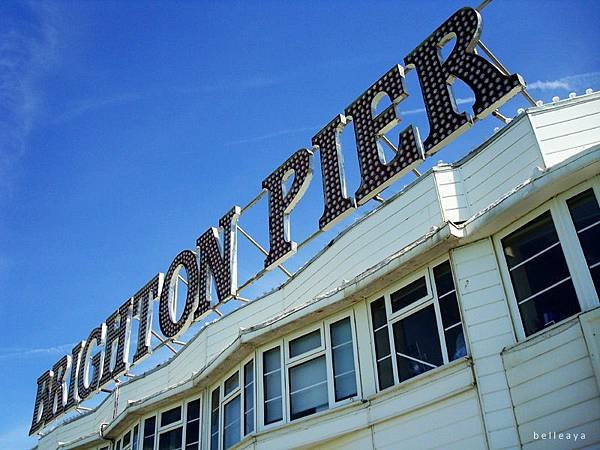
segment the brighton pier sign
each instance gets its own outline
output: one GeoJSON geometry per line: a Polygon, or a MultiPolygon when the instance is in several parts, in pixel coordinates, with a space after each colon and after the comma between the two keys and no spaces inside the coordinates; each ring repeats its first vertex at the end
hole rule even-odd
{"type": "MultiPolygon", "coordinates": [[[[488,52],[495,65],[476,53],[476,45],[489,52],[480,42],[482,20],[478,10],[464,7],[455,13],[415,49],[404,58],[404,67],[395,65],[313,137],[311,149],[302,148],[294,153],[262,182],[262,189],[268,196],[269,246],[261,273],[272,270],[296,252],[298,245],[289,238],[289,215],[305,192],[312,177],[313,152],[319,151],[323,187],[324,209],[318,225],[320,230],[326,230],[396,181],[473,125],[475,120],[483,119],[526,87],[519,74],[511,74],[488,52]],[[395,156],[387,162],[379,146],[379,140],[401,122],[395,108],[408,96],[405,85],[405,72],[416,69],[429,123],[429,136],[422,142],[414,125],[407,125],[399,134],[395,156]],[[361,181],[353,197],[347,195],[339,135],[351,121],[354,129],[361,181]],[[473,116],[457,110],[451,87],[456,78],[462,81],[474,92],[473,116]],[[441,48],[454,38],[455,44],[448,58],[441,58],[441,48]],[[392,104],[379,114],[373,114],[377,105],[386,96],[392,104]],[[292,173],[295,177],[287,189],[283,186],[292,173]]],[[[237,222],[242,210],[236,205],[219,220],[219,228],[211,227],[197,239],[195,250],[183,250],[176,256],[165,274],[159,273],[73,348],[71,354],[64,356],[38,378],[30,436],[125,374],[129,368],[151,354],[151,337],[159,335],[152,328],[153,308],[157,299],[160,331],[164,342],[173,341],[188,329],[192,323],[211,311],[211,285],[216,284],[216,305],[237,297],[237,222]],[[187,276],[187,292],[182,311],[177,313],[177,284],[183,269],[187,276]],[[137,342],[131,359],[130,354],[132,320],[138,320],[137,342]]]]}

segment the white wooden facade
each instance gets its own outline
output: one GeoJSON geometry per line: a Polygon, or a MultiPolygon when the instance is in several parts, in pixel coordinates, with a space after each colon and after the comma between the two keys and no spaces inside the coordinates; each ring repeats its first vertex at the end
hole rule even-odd
{"type": "MultiPolygon", "coordinates": [[[[179,404],[200,398],[200,444],[189,448],[211,449],[211,392],[248,361],[253,361],[254,431],[241,438],[235,449],[327,448],[332,449],[505,449],[600,448],[600,313],[598,296],[568,215],[566,200],[590,188],[600,199],[600,94],[594,93],[527,110],[460,161],[450,165],[438,165],[342,233],[304,268],[278,289],[207,326],[168,362],[123,384],[96,408],[55,428],[40,439],[37,449],[103,449],[137,426],[141,437],[144,420],[179,404]],[[394,362],[394,386],[379,389],[371,303],[383,296],[389,304],[389,294],[424,273],[428,294],[422,305],[433,305],[443,345],[444,326],[439,324],[440,296],[433,287],[433,269],[445,261],[450,261],[468,354],[452,361],[450,353],[442,344],[443,364],[400,383],[394,362]],[[501,239],[546,211],[551,211],[582,311],[526,337],[501,243],[501,239]],[[286,350],[281,355],[283,421],[264,425],[263,354],[276,346],[287,349],[291,340],[314,330],[321,330],[321,345],[312,355],[323,355],[327,365],[328,403],[325,410],[291,421],[288,373],[294,362],[286,350]],[[331,324],[346,318],[350,318],[357,394],[337,403],[333,390],[331,324]],[[534,433],[585,433],[581,439],[534,439],[534,433]]],[[[223,411],[219,412],[219,448],[223,448],[223,411]]]]}

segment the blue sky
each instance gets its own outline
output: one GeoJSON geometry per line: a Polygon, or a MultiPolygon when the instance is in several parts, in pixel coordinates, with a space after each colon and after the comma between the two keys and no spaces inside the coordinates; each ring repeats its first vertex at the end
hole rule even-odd
{"type": "MultiPolygon", "coordinates": [[[[476,6],[479,1],[261,2],[31,2],[9,0],[0,3],[0,300],[0,378],[0,449],[23,449],[36,443],[27,437],[38,376],[156,273],[165,272],[175,254],[193,246],[197,237],[235,204],[242,205],[259,192],[261,181],[296,149],[309,146],[311,137],[462,5],[476,6]]],[[[529,84],[532,96],[545,100],[600,87],[599,3],[592,1],[495,1],[484,10],[483,40],[511,71],[520,73],[529,84]]],[[[299,241],[315,230],[322,210],[319,167],[308,192],[292,216],[292,236],[299,241]]],[[[452,161],[492,134],[500,122],[490,117],[429,160],[424,169],[439,160],[452,161]]],[[[410,97],[398,107],[404,122],[418,125],[424,139],[428,128],[414,72],[407,78],[410,97]]],[[[266,203],[262,203],[241,221],[266,246],[266,203]]],[[[260,268],[262,256],[240,241],[240,280],[244,280],[260,268]]],[[[352,127],[342,136],[351,192],[358,184],[352,127]]],[[[353,218],[307,247],[286,265],[294,271],[353,218]]],[[[283,279],[275,271],[245,295],[255,297],[283,279]]],[[[509,117],[526,104],[519,97],[501,109],[509,117]]],[[[458,85],[461,108],[470,109],[470,92],[458,85]]],[[[383,195],[387,197],[412,179],[409,175],[383,195]]]]}

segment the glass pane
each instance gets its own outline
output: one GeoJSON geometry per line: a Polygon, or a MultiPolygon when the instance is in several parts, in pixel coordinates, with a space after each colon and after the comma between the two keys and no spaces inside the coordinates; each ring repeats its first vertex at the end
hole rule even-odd
{"type": "Polygon", "coordinates": [[[265,404],[264,413],[264,421],[266,425],[277,422],[282,420],[282,405],[281,398],[275,399],[265,404]]]}
{"type": "Polygon", "coordinates": [[[163,427],[176,422],[180,420],[181,418],[181,407],[177,407],[170,410],[166,411],[161,414],[161,427],[163,427]]]}
{"type": "Polygon", "coordinates": [[[422,277],[397,291],[391,294],[391,302],[392,312],[395,312],[403,308],[428,295],[425,277],[422,277]]]}
{"type": "Polygon", "coordinates": [[[560,244],[534,258],[522,265],[513,269],[510,273],[512,282],[517,300],[521,301],[526,299],[542,290],[547,288],[569,277],[569,271],[560,244]]]}
{"type": "Polygon", "coordinates": [[[352,333],[352,329],[351,325],[350,318],[348,317],[332,324],[330,327],[332,345],[335,346],[352,341],[353,338],[352,333]]]}
{"type": "Polygon", "coordinates": [[[241,403],[240,396],[238,395],[224,405],[224,419],[223,442],[224,449],[228,449],[240,441],[240,413],[241,403]]]}
{"type": "Polygon", "coordinates": [[[594,224],[600,220],[600,209],[594,193],[592,189],[590,189],[570,199],[567,202],[573,222],[577,231],[579,231],[594,224]]]}
{"type": "Polygon", "coordinates": [[[309,351],[321,347],[321,337],[320,330],[316,330],[298,338],[294,339],[289,342],[289,353],[291,358],[300,355],[309,351]]]}
{"type": "Polygon", "coordinates": [[[382,390],[393,385],[394,383],[393,370],[391,356],[385,359],[378,362],[377,366],[379,389],[382,390]]]}
{"type": "Polygon", "coordinates": [[[352,331],[350,318],[346,318],[334,323],[330,327],[332,346],[332,351],[334,378],[335,401],[339,401],[356,395],[356,378],[354,362],[354,355],[352,339],[352,331]]]}
{"type": "Polygon", "coordinates": [[[518,302],[525,333],[529,335],[557,322],[564,319],[580,310],[579,305],[563,252],[549,212],[547,212],[530,222],[502,240],[507,261],[510,268],[511,281],[518,302]]]}
{"type": "Polygon", "coordinates": [[[121,450],[121,440],[118,440],[115,445],[115,450],[121,450]]]}
{"type": "Polygon", "coordinates": [[[280,368],[281,362],[279,346],[268,351],[263,354],[263,368],[264,374],[280,368]]]}
{"type": "Polygon", "coordinates": [[[269,374],[264,377],[264,392],[266,401],[278,398],[281,396],[281,375],[280,370],[278,370],[269,374]]]}
{"type": "Polygon", "coordinates": [[[182,447],[182,427],[179,427],[172,430],[166,432],[160,433],[159,438],[159,450],[180,450],[182,447]]]}
{"type": "Polygon", "coordinates": [[[134,427],[133,434],[132,450],[138,450],[139,442],[138,444],[139,438],[139,426],[137,425],[134,427]]]}
{"type": "Polygon", "coordinates": [[[281,360],[280,347],[277,347],[263,353],[263,378],[264,398],[265,402],[264,407],[264,421],[266,425],[283,419],[282,410],[281,383],[281,360]]]}
{"type": "Polygon", "coordinates": [[[220,396],[220,388],[216,388],[211,395],[211,433],[210,446],[211,450],[218,450],[219,444],[219,418],[220,396]]]}
{"type": "Polygon", "coordinates": [[[599,278],[600,256],[600,237],[599,233],[600,227],[600,209],[593,190],[590,189],[567,201],[568,206],[570,211],[587,264],[590,269],[596,290],[600,295],[600,282],[599,278]]]}
{"type": "Polygon", "coordinates": [[[254,432],[254,365],[252,360],[244,366],[244,435],[254,432]]]}
{"type": "Polygon", "coordinates": [[[188,422],[186,426],[186,443],[189,447],[190,444],[197,444],[199,441],[199,424],[200,424],[199,420],[195,420],[192,422],[188,422]]]}
{"type": "Polygon", "coordinates": [[[327,380],[325,356],[321,356],[309,361],[293,367],[289,369],[290,385],[290,411],[292,420],[309,415],[328,408],[328,403],[327,380]]]}
{"type": "Polygon", "coordinates": [[[373,329],[375,330],[387,323],[387,317],[385,307],[384,298],[381,298],[371,303],[371,312],[373,329]]]}
{"type": "Polygon", "coordinates": [[[149,436],[151,437],[145,437],[143,440],[143,450],[154,450],[154,436],[149,436]]]}
{"type": "Polygon", "coordinates": [[[455,291],[452,293],[446,295],[446,296],[439,300],[442,322],[445,329],[461,321],[461,319],[457,300],[455,291]]]}
{"type": "Polygon", "coordinates": [[[239,373],[237,372],[230,377],[225,381],[224,386],[224,396],[226,396],[233,391],[239,386],[239,373]]]}
{"type": "Polygon", "coordinates": [[[398,369],[400,380],[403,381],[420,374],[435,367],[439,366],[443,363],[434,309],[433,304],[393,324],[394,339],[396,352],[403,355],[397,355],[398,369]]]}
{"type": "Polygon", "coordinates": [[[447,261],[433,268],[436,290],[439,297],[455,289],[453,278],[449,261],[447,261]]]}
{"type": "Polygon", "coordinates": [[[375,338],[376,356],[378,360],[390,354],[391,350],[390,349],[390,343],[389,338],[388,329],[389,328],[385,327],[376,332],[375,333],[375,338]]]}
{"type": "Polygon", "coordinates": [[[391,353],[384,299],[381,298],[371,303],[371,314],[373,330],[378,330],[374,334],[375,349],[376,353],[379,387],[380,391],[394,384],[392,365],[390,354],[391,353]]]}
{"type": "Polygon", "coordinates": [[[200,415],[200,401],[199,399],[188,403],[187,408],[187,421],[189,422],[195,419],[198,419],[200,415]]]}
{"type": "Polygon", "coordinates": [[[502,240],[504,250],[509,268],[513,267],[552,245],[558,242],[558,237],[556,233],[550,212],[546,212],[523,227],[517,230],[502,240]]]}
{"type": "Polygon", "coordinates": [[[450,329],[445,332],[445,337],[449,360],[452,361],[460,358],[466,356],[467,353],[462,324],[450,329]]]}
{"type": "Polygon", "coordinates": [[[151,436],[155,434],[155,429],[156,419],[153,415],[153,417],[147,418],[144,423],[144,437],[146,437],[151,436]]]}
{"type": "Polygon", "coordinates": [[[130,444],[131,442],[131,430],[124,435],[122,439],[122,443],[123,447],[130,444]]]}
{"type": "Polygon", "coordinates": [[[326,373],[325,356],[320,356],[293,367],[289,369],[290,377],[290,393],[301,391],[310,386],[326,381],[326,373]]]}
{"type": "Polygon", "coordinates": [[[572,282],[569,280],[520,305],[519,307],[526,335],[532,334],[546,327],[554,324],[570,316],[580,312],[580,308],[572,282]]]}

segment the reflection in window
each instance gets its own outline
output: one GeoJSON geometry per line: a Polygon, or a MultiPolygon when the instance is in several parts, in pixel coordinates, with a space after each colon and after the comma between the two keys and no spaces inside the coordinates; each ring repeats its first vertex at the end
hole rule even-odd
{"type": "Polygon", "coordinates": [[[374,337],[376,362],[377,368],[379,389],[382,390],[393,385],[394,379],[388,325],[384,299],[383,297],[371,303],[371,314],[374,337]]]}
{"type": "Polygon", "coordinates": [[[267,425],[279,421],[283,419],[282,400],[281,371],[281,351],[279,346],[263,353],[263,376],[264,398],[264,424],[267,425]]]}
{"type": "Polygon", "coordinates": [[[159,436],[159,450],[180,450],[182,445],[182,427],[178,427],[171,430],[165,432],[161,432],[159,436]]]}
{"type": "Polygon", "coordinates": [[[414,303],[423,298],[428,296],[428,292],[425,277],[423,276],[390,295],[392,311],[394,313],[414,303]]]}
{"type": "Polygon", "coordinates": [[[219,446],[219,420],[220,398],[220,389],[216,388],[212,393],[211,398],[211,429],[210,450],[218,450],[219,446]]]}
{"type": "Polygon", "coordinates": [[[394,323],[393,330],[399,380],[403,381],[442,365],[442,357],[439,337],[437,333],[434,306],[431,305],[394,323]]]}
{"type": "Polygon", "coordinates": [[[143,444],[143,450],[152,450],[154,449],[156,429],[156,417],[155,416],[148,418],[144,421],[143,444]]]}
{"type": "Polygon", "coordinates": [[[200,400],[195,400],[187,404],[186,427],[186,450],[195,450],[199,449],[200,431],[200,400]]]}
{"type": "Polygon", "coordinates": [[[448,355],[450,361],[466,356],[467,352],[460,312],[449,260],[433,268],[435,284],[440,307],[441,315],[448,355]]]}
{"type": "Polygon", "coordinates": [[[321,337],[320,330],[316,330],[301,337],[291,340],[289,344],[289,354],[290,358],[292,358],[318,348],[321,346],[321,337]]]}
{"type": "Polygon", "coordinates": [[[356,378],[352,332],[351,322],[349,317],[333,323],[330,327],[330,335],[331,339],[334,381],[335,401],[340,401],[355,396],[357,393],[356,378]]]}
{"type": "Polygon", "coordinates": [[[501,240],[508,267],[513,288],[517,301],[526,335],[532,334],[544,328],[560,321],[580,311],[573,284],[551,215],[548,211],[512,233],[501,240]]]}
{"type": "Polygon", "coordinates": [[[290,406],[291,420],[306,416],[328,408],[327,376],[325,356],[323,355],[303,363],[294,366],[289,369],[290,391],[290,406]]]}
{"type": "Polygon", "coordinates": [[[600,295],[600,209],[595,195],[593,190],[590,189],[566,201],[575,227],[576,232],[595,286],[596,292],[600,295]]]}
{"type": "Polygon", "coordinates": [[[254,430],[254,361],[251,361],[244,365],[244,435],[251,434],[254,430]]]}
{"type": "Polygon", "coordinates": [[[379,389],[381,390],[426,372],[467,354],[459,306],[449,260],[427,270],[423,276],[395,291],[371,302],[370,309],[379,389]],[[433,277],[434,292],[430,292],[427,281],[433,277]],[[446,350],[442,347],[445,340],[446,350]],[[440,327],[443,331],[442,337],[440,327]]]}
{"type": "Polygon", "coordinates": [[[224,404],[223,445],[224,449],[228,449],[240,441],[240,412],[241,402],[239,393],[230,400],[224,404]]]}

